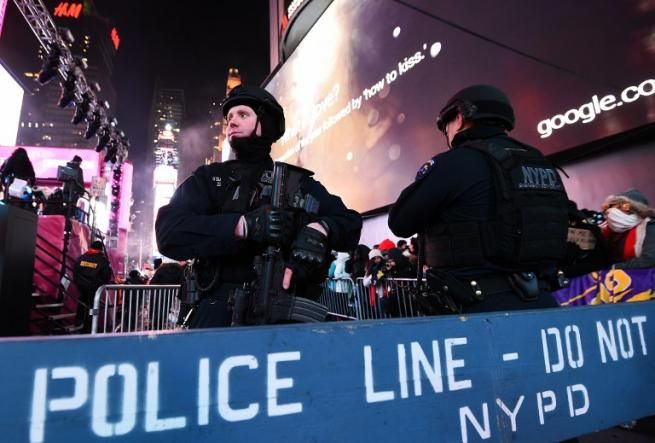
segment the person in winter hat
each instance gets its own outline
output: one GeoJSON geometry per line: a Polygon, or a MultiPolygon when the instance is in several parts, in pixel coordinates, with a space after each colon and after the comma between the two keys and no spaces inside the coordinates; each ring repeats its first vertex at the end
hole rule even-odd
{"type": "Polygon", "coordinates": [[[379,249],[382,253],[396,247],[395,243],[391,240],[389,239],[385,239],[379,244],[379,249]]]}
{"type": "Polygon", "coordinates": [[[622,193],[608,196],[602,205],[606,220],[602,227],[602,231],[606,240],[610,262],[618,269],[655,267],[655,208],[650,207],[647,198],[638,190],[633,188],[622,193]]]}

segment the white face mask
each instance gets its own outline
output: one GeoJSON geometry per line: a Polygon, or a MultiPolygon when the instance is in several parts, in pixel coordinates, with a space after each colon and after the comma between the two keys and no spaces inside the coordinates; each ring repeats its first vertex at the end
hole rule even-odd
{"type": "Polygon", "coordinates": [[[641,219],[638,215],[634,214],[627,214],[617,208],[609,208],[606,213],[607,221],[608,225],[611,230],[615,232],[620,233],[624,232],[636,226],[640,223],[641,219]]]}

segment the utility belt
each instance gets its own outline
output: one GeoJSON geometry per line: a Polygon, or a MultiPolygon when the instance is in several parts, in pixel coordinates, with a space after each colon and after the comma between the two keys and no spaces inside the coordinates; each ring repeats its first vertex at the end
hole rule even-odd
{"type": "Polygon", "coordinates": [[[255,313],[256,309],[254,309],[256,284],[240,282],[235,283],[219,281],[221,272],[216,268],[211,282],[204,287],[198,283],[197,273],[192,265],[185,270],[185,278],[183,288],[180,292],[180,298],[182,303],[193,306],[182,322],[183,327],[188,326],[196,306],[202,301],[212,304],[225,302],[231,312],[233,325],[243,325],[297,322],[324,322],[327,315],[327,307],[313,300],[303,297],[292,295],[282,291],[272,297],[267,312],[255,313]]]}
{"type": "MultiPolygon", "coordinates": [[[[540,280],[534,272],[501,273],[469,278],[456,277],[450,272],[434,268],[430,268],[426,273],[426,278],[430,291],[436,294],[446,304],[452,303],[455,307],[470,306],[491,296],[502,293],[512,293],[525,302],[533,302],[538,300],[541,293],[550,291],[550,284],[544,280],[540,280]]],[[[448,308],[453,311],[452,306],[448,308]]]]}

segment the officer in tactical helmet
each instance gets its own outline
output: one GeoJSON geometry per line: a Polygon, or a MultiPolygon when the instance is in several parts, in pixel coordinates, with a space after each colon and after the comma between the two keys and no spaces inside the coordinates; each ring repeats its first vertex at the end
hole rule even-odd
{"type": "Polygon", "coordinates": [[[439,113],[436,126],[444,134],[449,150],[434,157],[419,169],[415,181],[404,189],[389,213],[389,226],[395,235],[406,238],[418,232],[421,239],[421,254],[427,267],[426,278],[429,284],[431,296],[421,298],[435,302],[422,307],[428,313],[460,312],[464,313],[556,307],[556,303],[550,292],[564,278],[557,270],[558,261],[565,256],[567,233],[567,197],[561,178],[553,165],[538,150],[508,136],[515,124],[514,110],[506,94],[492,85],[475,85],[464,89],[453,96],[439,113]]]}
{"type": "Polygon", "coordinates": [[[269,203],[273,170],[273,162],[270,155],[272,144],[282,136],[285,130],[284,111],[273,96],[262,88],[240,86],[232,90],[221,106],[227,127],[227,138],[236,156],[236,160],[202,166],[178,187],[169,203],[159,210],[155,226],[158,246],[161,253],[176,260],[195,259],[191,273],[192,279],[187,278],[185,292],[197,290],[200,300],[190,322],[190,328],[200,328],[230,326],[232,317],[230,298],[234,291],[255,279],[253,259],[264,252],[267,246],[274,244],[291,250],[283,282],[285,289],[294,284],[296,294],[315,300],[320,294],[320,286],[328,266],[327,255],[331,249],[348,250],[358,245],[362,222],[359,213],[347,208],[339,197],[330,194],[319,182],[308,176],[301,183],[301,191],[318,201],[318,212],[312,220],[299,228],[294,226],[286,212],[272,207],[269,203]]]}

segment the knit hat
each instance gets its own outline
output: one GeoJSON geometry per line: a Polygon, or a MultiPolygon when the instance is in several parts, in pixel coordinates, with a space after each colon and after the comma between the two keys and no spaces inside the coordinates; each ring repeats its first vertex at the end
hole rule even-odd
{"type": "Polygon", "coordinates": [[[103,248],[103,244],[101,241],[97,240],[95,240],[95,241],[91,243],[90,248],[98,250],[102,250],[103,248]]]}
{"type": "Polygon", "coordinates": [[[649,207],[649,203],[646,197],[638,189],[632,188],[624,192],[617,194],[608,196],[602,206],[605,207],[623,203],[630,203],[632,211],[643,218],[648,217],[655,217],[655,208],[649,207]]]}
{"type": "Polygon", "coordinates": [[[381,257],[382,259],[382,254],[380,250],[376,249],[371,249],[371,250],[368,255],[369,259],[369,260],[373,260],[376,257],[381,257]]]}
{"type": "Polygon", "coordinates": [[[385,239],[380,243],[379,247],[380,251],[384,252],[385,251],[396,247],[395,243],[391,240],[389,239],[385,239]]]}

